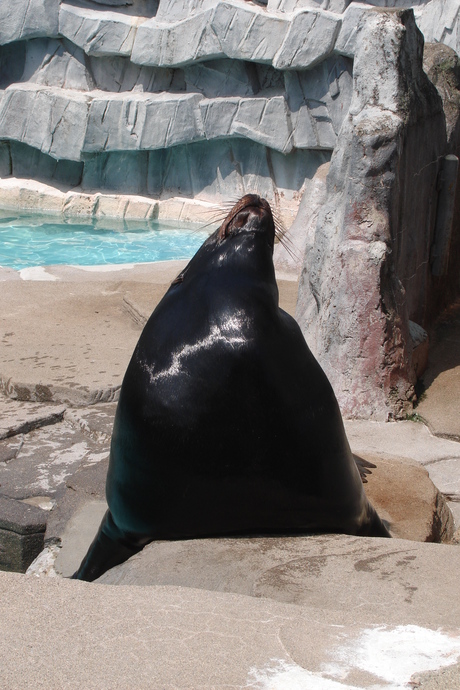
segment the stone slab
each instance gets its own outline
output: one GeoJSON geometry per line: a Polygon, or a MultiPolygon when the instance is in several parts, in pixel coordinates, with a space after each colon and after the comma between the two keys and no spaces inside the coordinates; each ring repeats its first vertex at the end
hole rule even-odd
{"type": "Polygon", "coordinates": [[[440,492],[443,489],[434,483],[426,468],[421,467],[413,462],[408,462],[397,458],[379,457],[366,452],[362,457],[377,466],[366,477],[365,492],[381,517],[388,522],[392,536],[422,542],[442,542],[451,540],[454,532],[454,520],[446,500],[440,492]]]}
{"type": "Polygon", "coordinates": [[[309,68],[332,51],[340,24],[339,18],[333,14],[307,7],[291,16],[271,13],[259,7],[230,2],[217,2],[214,8],[206,9],[191,16],[172,17],[168,15],[169,23],[163,13],[161,22],[151,19],[140,26],[135,39],[132,56],[133,61],[141,64],[168,65],[184,65],[198,59],[223,57],[268,63],[279,69],[309,68]]]}
{"type": "Polygon", "coordinates": [[[0,528],[0,570],[4,571],[25,573],[29,566],[42,551],[44,546],[44,532],[33,533],[24,535],[13,531],[0,528]]]}
{"type": "Polygon", "coordinates": [[[342,20],[339,33],[336,40],[335,49],[340,53],[349,57],[353,57],[357,50],[358,45],[361,39],[361,35],[366,22],[374,9],[362,3],[357,4],[353,3],[353,5],[348,7],[345,11],[342,20]]]}
{"type": "Polygon", "coordinates": [[[41,496],[47,496],[53,499],[62,495],[69,480],[78,468],[96,464],[108,458],[111,432],[116,405],[108,403],[100,406],[92,406],[85,410],[71,410],[65,420],[56,424],[32,431],[22,436],[21,445],[7,462],[0,464],[0,490],[4,495],[19,499],[41,496]]]}
{"type": "Polygon", "coordinates": [[[130,56],[132,50],[138,19],[118,12],[112,12],[105,9],[97,10],[75,6],[62,2],[60,7],[59,18],[59,32],[84,50],[87,55],[103,56],[114,55],[130,56]]]}
{"type": "Polygon", "coordinates": [[[33,38],[40,36],[54,36],[58,35],[59,0],[29,0],[25,2],[20,0],[12,3],[2,2],[0,5],[0,45],[6,44],[15,41],[33,38]]]}
{"type": "Polygon", "coordinates": [[[242,594],[314,607],[318,610],[354,610],[364,603],[363,593],[367,592],[365,607],[378,619],[393,622],[399,614],[414,615],[413,623],[429,616],[440,623],[454,620],[452,606],[457,610],[460,591],[460,583],[456,577],[444,578],[446,572],[457,572],[460,562],[460,550],[455,546],[410,542],[405,540],[331,535],[309,537],[193,540],[180,542],[156,542],[145,547],[143,551],[99,578],[98,583],[143,586],[150,585],[171,585],[242,594]]]}
{"type": "Polygon", "coordinates": [[[46,528],[46,515],[43,510],[1,495],[0,496],[0,528],[6,530],[22,535],[32,534],[38,532],[44,532],[46,528]]]}
{"type": "Polygon", "coordinates": [[[26,82],[11,85],[1,93],[0,112],[0,125],[2,138],[23,142],[57,159],[80,160],[85,135],[89,98],[87,94],[72,89],[66,90],[55,87],[48,87],[26,82]]]}
{"type": "Polygon", "coordinates": [[[432,480],[443,494],[453,501],[460,501],[460,458],[452,458],[434,463],[427,466],[430,476],[432,480]]]}
{"type": "MultiPolygon", "coordinates": [[[[372,605],[375,582],[355,609],[346,606],[340,610],[326,584],[323,589],[328,608],[299,606],[266,599],[177,587],[115,587],[51,578],[43,579],[0,572],[0,616],[2,631],[0,638],[0,685],[11,690],[28,687],[106,690],[161,688],[165,690],[226,690],[230,688],[288,689],[354,690],[358,687],[388,690],[406,687],[413,674],[453,666],[460,653],[457,600],[438,631],[438,605],[430,610],[407,605],[401,610],[390,601],[383,615],[375,612],[372,605]]],[[[356,579],[363,571],[355,571],[356,579]]]]}
{"type": "Polygon", "coordinates": [[[55,568],[57,573],[65,577],[70,577],[75,573],[95,536],[100,523],[107,509],[107,503],[104,501],[89,501],[71,517],[66,526],[61,538],[62,545],[55,562],[55,568]]]}
{"type": "Polygon", "coordinates": [[[65,412],[65,406],[53,406],[36,403],[28,403],[4,399],[0,396],[0,440],[5,439],[20,434],[26,433],[33,429],[54,424],[62,420],[65,412]]]}
{"type": "Polygon", "coordinates": [[[372,453],[378,456],[396,457],[403,459],[412,460],[424,465],[448,458],[460,458],[460,444],[455,441],[436,437],[430,431],[423,423],[410,421],[390,422],[374,422],[366,420],[345,420],[345,429],[353,452],[357,454],[364,453],[372,453]]]}
{"type": "Polygon", "coordinates": [[[310,82],[325,81],[320,102],[313,90],[307,88],[300,117],[290,111],[291,89],[297,79],[285,81],[289,90],[272,96],[267,88],[254,97],[236,96],[229,98],[203,98],[201,93],[174,92],[146,93],[141,90],[117,92],[45,85],[31,81],[13,83],[0,93],[0,134],[4,139],[25,144],[56,160],[80,162],[88,155],[109,152],[152,151],[205,140],[243,137],[287,155],[294,147],[301,149],[321,149],[332,150],[336,144],[336,132],[331,122],[332,116],[336,128],[347,110],[351,96],[351,86],[339,88],[337,79],[329,83],[333,70],[338,76],[341,71],[335,58],[335,68],[325,64],[314,70],[310,82]],[[313,125],[305,127],[311,118],[313,125]]]}
{"type": "Polygon", "coordinates": [[[24,572],[41,551],[44,545],[44,535],[46,527],[46,513],[41,509],[0,495],[0,570],[19,572],[24,572]]]}

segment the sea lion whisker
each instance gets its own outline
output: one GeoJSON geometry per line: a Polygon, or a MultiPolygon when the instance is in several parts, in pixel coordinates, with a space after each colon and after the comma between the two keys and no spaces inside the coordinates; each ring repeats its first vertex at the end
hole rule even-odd
{"type": "Polygon", "coordinates": [[[288,231],[286,227],[283,222],[276,218],[274,218],[274,223],[275,227],[279,232],[283,234],[287,234],[288,231]]]}
{"type": "Polygon", "coordinates": [[[279,242],[288,253],[294,261],[298,261],[302,260],[302,255],[300,250],[296,244],[293,241],[289,235],[289,231],[287,231],[284,227],[281,231],[277,228],[275,228],[275,233],[276,237],[279,242]]]}
{"type": "Polygon", "coordinates": [[[284,237],[289,241],[293,242],[292,241],[290,237],[290,231],[286,228],[284,224],[280,222],[274,222],[276,232],[279,237],[284,237]]]}
{"type": "Polygon", "coordinates": [[[274,222],[282,227],[284,227],[284,223],[281,218],[277,209],[272,210],[272,212],[274,220],[274,222]]]}
{"type": "Polygon", "coordinates": [[[276,228],[275,233],[280,242],[283,242],[293,248],[297,248],[293,241],[289,235],[287,231],[283,232],[277,229],[276,228]]]}
{"type": "Polygon", "coordinates": [[[222,224],[229,214],[234,207],[235,203],[225,203],[213,209],[204,212],[211,212],[214,214],[209,221],[203,227],[214,224],[218,225],[222,224]]]}
{"type": "Polygon", "coordinates": [[[197,234],[203,231],[207,230],[213,226],[214,226],[218,227],[222,221],[218,220],[211,220],[207,222],[202,224],[192,230],[192,234],[197,234]]]}
{"type": "Polygon", "coordinates": [[[302,259],[301,253],[295,245],[290,246],[287,242],[286,244],[285,238],[281,238],[280,237],[279,242],[283,247],[285,250],[294,261],[301,261],[302,259]]]}

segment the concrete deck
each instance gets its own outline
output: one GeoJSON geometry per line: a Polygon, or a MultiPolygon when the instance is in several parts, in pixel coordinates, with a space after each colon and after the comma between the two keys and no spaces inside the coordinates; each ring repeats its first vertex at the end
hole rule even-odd
{"type": "MultiPolygon", "coordinates": [[[[46,549],[32,569],[34,576],[0,572],[0,686],[7,688],[231,688],[311,688],[315,690],[390,689],[412,687],[453,689],[460,687],[460,584],[460,550],[457,545],[424,542],[437,519],[447,525],[446,504],[460,523],[460,418],[459,361],[460,319],[455,308],[437,332],[425,378],[425,395],[417,410],[422,420],[384,424],[347,420],[346,426],[353,452],[378,462],[366,488],[371,499],[392,523],[396,540],[360,539],[338,535],[266,540],[216,540],[152,544],[127,563],[117,567],[93,585],[63,579],[59,574],[71,574],[91,541],[104,509],[104,486],[110,436],[118,388],[144,321],[184,263],[169,263],[101,271],[60,267],[17,272],[1,269],[0,426],[0,494],[19,504],[41,510],[47,521],[46,549]]],[[[281,306],[294,313],[297,285],[280,277],[281,306]]]]}

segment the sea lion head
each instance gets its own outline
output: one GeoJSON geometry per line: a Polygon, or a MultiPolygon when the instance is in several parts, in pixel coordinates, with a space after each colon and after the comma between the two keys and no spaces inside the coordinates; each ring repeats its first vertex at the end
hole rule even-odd
{"type": "Polygon", "coordinates": [[[244,232],[246,234],[252,234],[256,233],[265,237],[268,244],[273,252],[276,231],[273,217],[269,203],[264,199],[255,194],[247,194],[240,199],[232,208],[220,226],[216,234],[217,239],[221,242],[225,240],[239,235],[244,232]]]}
{"type": "Polygon", "coordinates": [[[269,203],[263,198],[255,194],[246,194],[230,210],[219,227],[206,240],[187,266],[172,283],[173,287],[185,281],[208,279],[211,272],[229,270],[239,273],[248,272],[267,280],[275,285],[275,278],[273,262],[273,254],[275,239],[278,233],[269,203]]]}

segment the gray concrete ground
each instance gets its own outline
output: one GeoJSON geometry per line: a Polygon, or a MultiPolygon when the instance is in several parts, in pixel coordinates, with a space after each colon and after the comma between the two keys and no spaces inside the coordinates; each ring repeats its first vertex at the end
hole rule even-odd
{"type": "MultiPolygon", "coordinates": [[[[92,539],[104,508],[104,487],[110,437],[118,387],[146,317],[184,264],[176,262],[101,272],[67,267],[28,270],[18,273],[1,269],[0,426],[0,496],[41,509],[47,523],[47,548],[31,569],[37,576],[0,573],[0,686],[7,688],[255,688],[332,690],[460,687],[460,632],[459,587],[460,549],[447,543],[423,543],[431,539],[449,539],[453,530],[447,504],[460,524],[459,318],[454,309],[433,340],[430,365],[425,375],[425,393],[417,411],[422,420],[393,423],[345,422],[353,452],[377,463],[365,490],[392,527],[395,540],[365,539],[333,535],[289,539],[196,541],[154,544],[92,585],[61,579],[57,574],[71,575],[92,539]]],[[[292,280],[280,279],[281,305],[294,312],[297,286],[292,280]]]]}

